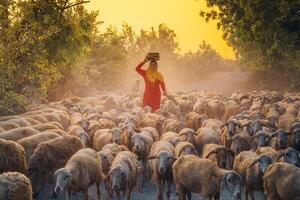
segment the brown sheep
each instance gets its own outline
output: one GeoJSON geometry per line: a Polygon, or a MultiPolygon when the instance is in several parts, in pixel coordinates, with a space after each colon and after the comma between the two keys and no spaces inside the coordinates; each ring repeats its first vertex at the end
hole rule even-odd
{"type": "Polygon", "coordinates": [[[179,142],[175,147],[175,152],[176,158],[177,158],[183,155],[188,155],[192,154],[194,155],[198,155],[198,153],[195,147],[192,143],[188,142],[179,142]]]}
{"type": "Polygon", "coordinates": [[[0,123],[0,127],[5,130],[9,130],[21,127],[20,125],[15,122],[11,121],[3,121],[1,122],[0,123]]]}
{"type": "Polygon", "coordinates": [[[255,200],[254,197],[253,191],[255,190],[259,191],[263,191],[263,182],[262,177],[266,170],[269,165],[272,164],[272,160],[269,156],[265,155],[262,155],[258,156],[255,152],[249,151],[244,151],[237,155],[234,161],[233,170],[234,170],[239,173],[246,187],[246,196],[248,200],[248,194],[249,194],[252,200],[255,200]]]}
{"type": "Polygon", "coordinates": [[[166,182],[167,184],[167,193],[166,191],[167,199],[169,200],[170,198],[171,189],[171,185],[173,181],[172,169],[172,165],[176,159],[175,155],[175,151],[173,146],[171,143],[163,141],[157,141],[152,145],[148,159],[149,160],[150,168],[152,172],[152,180],[156,183],[157,191],[157,200],[159,200],[163,199],[163,184],[164,186],[166,182]]]}
{"type": "Polygon", "coordinates": [[[177,133],[173,132],[165,132],[167,133],[163,133],[160,138],[161,141],[167,141],[171,143],[175,146],[181,141],[180,138],[177,133]]]}
{"type": "Polygon", "coordinates": [[[4,130],[1,126],[0,129],[0,133],[4,132],[5,130],[5,128],[4,130]]]}
{"type": "Polygon", "coordinates": [[[198,157],[194,155],[185,155],[177,159],[173,165],[172,169],[177,192],[179,196],[180,200],[186,200],[186,195],[189,200],[191,199],[191,192],[199,194],[204,198],[208,198],[217,197],[219,192],[220,200],[236,200],[241,198],[243,187],[241,178],[236,172],[222,169],[217,166],[214,162],[208,159],[203,159],[198,157]]]}
{"type": "Polygon", "coordinates": [[[124,152],[120,152],[114,160],[112,164],[109,172],[107,176],[108,179],[110,183],[110,187],[116,195],[118,200],[119,198],[120,200],[120,193],[122,190],[124,195],[125,193],[126,200],[130,200],[131,191],[132,191],[136,184],[136,181],[138,173],[138,162],[136,156],[132,152],[128,151],[122,151],[124,152]]]}
{"type": "Polygon", "coordinates": [[[20,173],[27,174],[27,164],[25,156],[25,152],[23,147],[15,142],[11,141],[7,141],[2,139],[0,139],[0,158],[1,162],[0,167],[0,173],[7,172],[11,172],[15,171],[20,173]]]}
{"type": "Polygon", "coordinates": [[[81,140],[74,136],[64,135],[45,142],[40,143],[36,149],[35,149],[34,153],[31,157],[28,164],[29,177],[31,181],[33,189],[34,197],[38,196],[41,188],[46,181],[48,177],[47,176],[49,172],[52,173],[57,169],[64,166],[70,157],[80,149],[85,148],[81,140]]]}
{"type": "Polygon", "coordinates": [[[70,158],[64,167],[57,170],[54,174],[56,181],[54,192],[58,194],[65,191],[66,199],[71,198],[71,192],[76,192],[81,191],[83,194],[83,199],[88,200],[88,189],[92,184],[96,183],[97,196],[98,200],[101,200],[100,185],[105,177],[102,172],[101,161],[95,150],[89,148],[85,148],[78,151],[70,158]]]}
{"type": "Polygon", "coordinates": [[[293,165],[285,163],[274,163],[268,167],[263,177],[263,178],[265,193],[267,200],[299,200],[300,192],[299,188],[300,180],[300,169],[296,167],[293,165]]]}
{"type": "Polygon", "coordinates": [[[213,144],[207,144],[204,146],[203,153],[203,158],[207,158],[211,160],[215,163],[221,168],[229,170],[229,169],[233,169],[232,168],[234,157],[234,152],[227,148],[221,145],[215,144],[211,143],[213,144]]]}
{"type": "Polygon", "coordinates": [[[224,120],[228,120],[230,117],[235,115],[239,113],[240,105],[237,103],[233,101],[229,101],[225,107],[225,109],[224,120]]]}
{"type": "Polygon", "coordinates": [[[221,120],[215,119],[207,119],[203,121],[202,127],[205,128],[203,127],[207,128],[211,128],[220,135],[221,135],[221,127],[223,126],[223,122],[219,121],[221,120]]]}
{"type": "Polygon", "coordinates": [[[38,121],[42,123],[47,123],[48,122],[47,118],[40,115],[26,115],[26,118],[30,118],[38,121]]]}
{"type": "Polygon", "coordinates": [[[51,123],[47,123],[43,124],[39,124],[31,126],[31,128],[35,129],[36,130],[41,132],[53,129],[58,129],[62,130],[60,126],[57,126],[57,124],[51,123]]]}
{"type": "Polygon", "coordinates": [[[219,135],[216,131],[211,128],[199,128],[197,132],[197,135],[195,139],[195,145],[201,157],[202,155],[204,146],[207,144],[213,143],[216,144],[220,144],[220,140],[219,135]]]}
{"type": "Polygon", "coordinates": [[[206,114],[201,114],[201,115],[195,112],[191,112],[187,114],[185,118],[185,127],[193,129],[195,131],[197,131],[201,126],[202,128],[203,121],[209,118],[207,116],[206,114]]]}
{"type": "Polygon", "coordinates": [[[231,147],[230,148],[235,154],[236,157],[240,152],[250,150],[251,146],[251,137],[247,134],[236,134],[232,139],[231,147]]]}
{"type": "Polygon", "coordinates": [[[111,129],[101,129],[95,132],[93,140],[93,146],[96,151],[101,151],[104,145],[108,144],[109,143],[114,143],[118,144],[120,143],[120,139],[121,131],[119,128],[115,128],[111,129]]]}
{"type": "Polygon", "coordinates": [[[291,130],[292,126],[296,121],[297,119],[294,115],[289,113],[284,113],[286,114],[281,115],[278,120],[278,128],[279,128],[289,131],[291,130]]]}
{"type": "Polygon", "coordinates": [[[227,120],[227,122],[220,127],[224,126],[223,127],[221,130],[221,137],[220,135],[221,145],[222,143],[225,147],[230,148],[231,144],[232,137],[238,132],[238,128],[242,126],[240,124],[236,119],[230,118],[232,119],[227,120]]]}
{"type": "Polygon", "coordinates": [[[193,111],[198,113],[199,114],[207,114],[208,112],[208,101],[204,99],[200,100],[199,100],[194,104],[193,109],[193,111]]]}
{"type": "Polygon", "coordinates": [[[3,200],[32,200],[32,190],[30,180],[24,175],[18,172],[6,172],[8,173],[4,173],[0,174],[0,199],[3,200]]]}
{"type": "Polygon", "coordinates": [[[111,129],[115,127],[116,126],[115,122],[112,121],[108,119],[102,118],[99,120],[99,122],[101,129],[111,129]]]}
{"type": "Polygon", "coordinates": [[[208,103],[207,114],[209,118],[212,118],[222,120],[223,118],[223,116],[225,112],[225,104],[223,102],[216,100],[212,101],[209,101],[208,103]]]}
{"type": "Polygon", "coordinates": [[[84,146],[88,148],[89,147],[91,148],[92,147],[92,143],[90,137],[85,130],[81,127],[77,125],[73,125],[68,128],[68,134],[71,135],[75,136],[79,138],[80,138],[84,145],[84,146]]]}
{"type": "Polygon", "coordinates": [[[124,126],[120,128],[123,130],[123,131],[120,137],[120,144],[121,144],[128,147],[130,150],[131,148],[131,139],[134,134],[135,134],[136,128],[134,124],[132,123],[127,123],[122,125],[124,126]]]}
{"type": "Polygon", "coordinates": [[[146,113],[142,116],[141,123],[141,127],[154,127],[158,132],[160,136],[162,133],[162,126],[164,122],[166,119],[165,117],[154,113],[146,113]]]}
{"type": "Polygon", "coordinates": [[[145,173],[144,174],[144,180],[147,179],[147,174],[148,176],[147,169],[147,159],[149,155],[152,144],[156,141],[153,138],[152,134],[147,131],[144,130],[139,133],[135,133],[132,137],[131,141],[132,145],[132,150],[137,156],[138,160],[142,162],[143,168],[142,168],[145,173]]]}
{"type": "Polygon", "coordinates": [[[185,141],[189,142],[193,144],[195,143],[195,137],[196,133],[193,129],[187,128],[185,128],[181,130],[178,135],[179,136],[181,141],[185,141]]]}
{"type": "Polygon", "coordinates": [[[70,117],[70,125],[77,125],[81,126],[84,130],[87,130],[88,129],[88,125],[89,125],[87,120],[78,112],[73,113],[70,117]]]}
{"type": "Polygon", "coordinates": [[[40,132],[32,128],[28,127],[23,127],[19,128],[13,129],[0,133],[0,139],[2,139],[16,141],[23,138],[34,135],[40,133],[40,132]]]}
{"type": "Polygon", "coordinates": [[[167,131],[177,132],[177,133],[184,128],[184,124],[180,122],[177,120],[172,119],[168,119],[164,121],[162,128],[162,133],[169,132],[167,131]]]}
{"type": "Polygon", "coordinates": [[[60,136],[60,135],[57,134],[52,132],[44,132],[24,138],[17,141],[17,143],[21,145],[24,148],[26,157],[26,161],[28,162],[30,158],[34,152],[34,151],[38,145],[39,144],[46,141],[53,139],[60,136]]]}

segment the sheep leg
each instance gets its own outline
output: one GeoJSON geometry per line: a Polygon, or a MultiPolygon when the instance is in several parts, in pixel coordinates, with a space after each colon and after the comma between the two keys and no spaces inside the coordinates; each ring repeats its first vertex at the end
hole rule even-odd
{"type": "Polygon", "coordinates": [[[187,192],[187,194],[188,200],[192,200],[192,193],[191,192],[187,192]]]}
{"type": "Polygon", "coordinates": [[[65,191],[66,199],[67,200],[68,200],[72,198],[72,194],[70,189],[68,189],[65,191]]]}
{"type": "Polygon", "coordinates": [[[181,187],[183,186],[177,185],[176,186],[176,190],[178,194],[179,198],[179,200],[186,200],[186,192],[185,188],[181,187]]]}
{"type": "Polygon", "coordinates": [[[167,185],[168,183],[167,188],[167,199],[169,200],[170,198],[171,191],[171,187],[172,181],[170,180],[168,180],[168,181],[167,185]]]}
{"type": "Polygon", "coordinates": [[[255,200],[254,195],[252,190],[249,190],[249,193],[251,200],[255,200]]]}
{"type": "Polygon", "coordinates": [[[97,192],[98,200],[101,200],[101,194],[100,190],[99,186],[100,188],[100,183],[98,182],[96,182],[96,186],[97,192]]]}
{"type": "Polygon", "coordinates": [[[104,181],[106,192],[107,190],[108,195],[112,200],[113,197],[113,192],[110,185],[107,180],[104,181]]]}
{"type": "Polygon", "coordinates": [[[156,182],[157,188],[157,200],[162,200],[162,190],[161,192],[162,185],[162,181],[161,180],[157,180],[157,184],[156,182]]]}
{"type": "Polygon", "coordinates": [[[130,200],[131,192],[131,188],[129,188],[126,192],[126,200],[130,200]]]}
{"type": "Polygon", "coordinates": [[[117,200],[118,200],[122,199],[120,197],[120,191],[119,191],[114,192],[116,193],[117,200]]]}
{"type": "Polygon", "coordinates": [[[88,200],[88,190],[86,188],[83,192],[83,200],[88,200]]]}

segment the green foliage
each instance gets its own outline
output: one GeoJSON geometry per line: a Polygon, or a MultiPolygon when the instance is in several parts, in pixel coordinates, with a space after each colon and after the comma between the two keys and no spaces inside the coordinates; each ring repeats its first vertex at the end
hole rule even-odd
{"type": "MultiPolygon", "coordinates": [[[[0,18],[0,68],[3,73],[1,79],[0,102],[10,98],[19,99],[14,96],[27,97],[39,96],[46,98],[54,92],[58,83],[62,84],[70,71],[72,65],[83,55],[87,53],[95,32],[97,12],[87,12],[83,6],[77,1],[78,5],[76,5],[69,0],[32,0],[26,1],[8,0],[0,1],[0,16],[5,16],[0,18]]],[[[8,110],[15,109],[7,107],[8,110]]]]}
{"type": "Polygon", "coordinates": [[[285,75],[289,79],[291,87],[300,88],[299,80],[300,68],[300,34],[300,1],[296,0],[257,0],[253,1],[243,0],[234,1],[228,0],[207,0],[207,5],[212,9],[208,12],[201,11],[200,15],[208,21],[214,19],[218,20],[218,26],[224,33],[223,37],[235,48],[241,61],[251,68],[257,70],[274,70],[285,75]]]}

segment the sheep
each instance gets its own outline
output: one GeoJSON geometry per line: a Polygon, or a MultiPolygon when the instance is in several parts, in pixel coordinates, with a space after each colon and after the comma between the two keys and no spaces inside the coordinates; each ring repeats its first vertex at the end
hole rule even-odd
{"type": "Polygon", "coordinates": [[[193,144],[189,142],[178,142],[180,143],[176,144],[175,148],[175,152],[176,158],[177,158],[183,155],[187,155],[191,154],[198,155],[198,152],[193,144]]]}
{"type": "Polygon", "coordinates": [[[35,148],[41,143],[55,138],[61,136],[57,134],[52,132],[43,132],[35,135],[30,136],[19,140],[16,142],[19,144],[24,148],[26,157],[26,158],[27,163],[34,152],[35,148]]]}
{"type": "Polygon", "coordinates": [[[297,120],[295,116],[294,115],[289,113],[284,113],[286,114],[281,115],[278,120],[278,126],[281,130],[282,129],[289,131],[291,130],[292,126],[296,121],[297,120]]]}
{"type": "Polygon", "coordinates": [[[232,137],[236,134],[237,134],[237,131],[238,127],[241,127],[239,122],[237,120],[233,119],[228,119],[226,123],[221,126],[222,127],[221,132],[220,140],[223,145],[228,148],[230,148],[231,144],[232,137]]]}
{"type": "Polygon", "coordinates": [[[88,200],[88,189],[91,185],[95,183],[97,191],[97,196],[98,200],[102,199],[101,198],[100,187],[99,189],[101,183],[105,177],[102,172],[101,161],[95,150],[89,148],[85,148],[78,151],[70,158],[64,167],[59,169],[55,171],[54,175],[56,182],[54,191],[57,195],[65,190],[66,200],[71,199],[71,193],[72,191],[76,192],[81,191],[83,194],[83,199],[88,200]]]}
{"type": "Polygon", "coordinates": [[[109,143],[111,144],[105,144],[107,145],[103,146],[102,150],[97,153],[99,156],[101,160],[103,173],[106,174],[108,173],[110,166],[113,160],[117,155],[119,153],[122,151],[127,151],[129,150],[126,146],[120,145],[113,143],[109,143]]]}
{"type": "Polygon", "coordinates": [[[31,126],[31,128],[32,128],[38,131],[42,132],[48,130],[54,129],[58,129],[62,130],[61,127],[56,125],[57,124],[51,123],[46,123],[44,124],[39,124],[31,126]]]}
{"type": "Polygon", "coordinates": [[[154,142],[159,140],[160,137],[156,129],[152,127],[145,127],[139,130],[144,131],[146,131],[150,133],[152,138],[154,142]]]}
{"type": "Polygon", "coordinates": [[[5,130],[9,130],[17,128],[20,128],[21,126],[15,122],[11,121],[4,121],[0,122],[0,127],[5,130]]]}
{"type": "Polygon", "coordinates": [[[28,165],[29,177],[32,184],[34,198],[38,196],[41,188],[46,181],[48,177],[47,176],[49,172],[51,173],[57,169],[64,166],[70,157],[80,149],[84,148],[82,141],[78,138],[74,136],[64,135],[45,142],[40,143],[35,150],[29,161],[28,165]]]}
{"type": "Polygon", "coordinates": [[[206,144],[215,143],[213,144],[218,144],[220,143],[219,134],[214,130],[211,128],[199,128],[197,132],[197,135],[195,139],[195,145],[200,155],[201,156],[203,152],[203,149],[206,144]]]}
{"type": "Polygon", "coordinates": [[[214,162],[208,159],[203,159],[198,157],[194,155],[185,155],[178,158],[174,163],[172,169],[176,190],[179,196],[179,200],[186,200],[186,195],[189,200],[191,199],[191,192],[200,194],[204,198],[210,198],[218,196],[218,192],[221,200],[232,200],[241,199],[242,189],[243,191],[243,186],[241,178],[236,172],[219,168],[214,162]]]}
{"type": "Polygon", "coordinates": [[[165,132],[167,133],[163,133],[160,137],[160,141],[167,141],[171,143],[175,146],[181,141],[180,138],[177,133],[173,132],[165,132]]]}
{"type": "Polygon", "coordinates": [[[210,101],[208,102],[208,106],[207,111],[208,117],[216,119],[222,120],[223,116],[225,112],[225,104],[223,102],[216,100],[212,101],[210,101]]]}
{"type": "Polygon", "coordinates": [[[221,127],[223,124],[224,123],[217,119],[207,119],[203,121],[202,127],[205,128],[210,128],[212,129],[220,135],[221,135],[221,127]]]}
{"type": "Polygon", "coordinates": [[[84,130],[87,130],[88,129],[88,125],[89,125],[87,120],[78,112],[73,113],[70,117],[70,125],[77,125],[81,126],[84,130]]]}
{"type": "Polygon", "coordinates": [[[290,147],[290,142],[288,136],[289,133],[282,129],[279,129],[275,132],[271,133],[270,137],[272,138],[271,140],[271,144],[269,144],[277,150],[281,150],[286,149],[289,145],[290,147]],[[273,139],[274,137],[274,141],[273,139]]]}
{"type": "Polygon", "coordinates": [[[4,130],[1,126],[0,129],[0,133],[4,132],[5,130],[5,128],[4,130]]]}
{"type": "Polygon", "coordinates": [[[229,103],[228,101],[225,107],[224,120],[228,120],[230,117],[235,115],[238,114],[240,107],[241,106],[237,103],[233,101],[229,101],[229,103]]]}
{"type": "Polygon", "coordinates": [[[196,112],[190,112],[186,115],[185,120],[185,127],[193,129],[195,131],[197,131],[201,126],[202,128],[203,121],[209,118],[206,116],[208,115],[204,114],[201,115],[196,112]]]}
{"type": "MultiPolygon", "coordinates": [[[[132,137],[131,141],[132,145],[132,150],[137,156],[138,160],[142,162],[143,164],[143,171],[146,172],[147,172],[147,159],[149,155],[152,144],[156,141],[154,140],[153,139],[152,134],[147,131],[142,131],[139,133],[135,133],[132,137]]],[[[144,173],[144,179],[147,179],[147,174],[149,173],[144,173]]]]}
{"type": "MultiPolygon", "coordinates": [[[[300,163],[299,152],[296,150],[292,148],[289,148],[281,152],[280,153],[278,157],[277,157],[275,161],[277,161],[281,159],[282,157],[283,159],[283,161],[287,163],[295,165],[296,167],[300,167],[300,163]]],[[[277,154],[277,153],[273,155],[275,156],[279,154],[277,154]]]]}
{"type": "Polygon", "coordinates": [[[120,139],[121,131],[119,128],[115,128],[111,129],[101,129],[95,132],[93,140],[93,146],[96,151],[101,151],[102,147],[106,144],[110,143],[114,143],[118,144],[120,143],[120,139]]]}
{"type": "Polygon", "coordinates": [[[174,147],[171,143],[163,141],[158,141],[153,144],[151,148],[149,157],[147,159],[149,160],[150,168],[152,172],[152,180],[156,183],[157,191],[157,200],[162,200],[163,198],[163,186],[166,182],[167,184],[167,190],[166,195],[168,200],[170,199],[171,187],[172,181],[173,183],[172,166],[173,162],[176,160],[174,147]]]}
{"type": "Polygon", "coordinates": [[[195,143],[195,138],[194,138],[196,134],[194,130],[189,128],[185,128],[181,130],[178,135],[179,136],[181,141],[185,141],[189,142],[193,144],[195,143]]]}
{"type": "Polygon", "coordinates": [[[103,129],[111,129],[116,126],[115,122],[112,121],[108,119],[102,118],[99,120],[100,128],[103,129]]]}
{"type": "Polygon", "coordinates": [[[290,138],[289,137],[291,147],[292,147],[297,150],[300,151],[300,123],[298,122],[297,122],[294,124],[293,125],[291,129],[291,133],[290,138]]]}
{"type": "Polygon", "coordinates": [[[268,146],[270,139],[270,135],[266,133],[263,131],[258,131],[257,133],[252,136],[251,149],[255,150],[260,147],[263,147],[268,146]]]}
{"type": "Polygon", "coordinates": [[[167,119],[163,116],[159,115],[155,113],[144,113],[141,120],[141,127],[153,127],[157,130],[160,135],[162,134],[162,126],[164,122],[167,119]]]}
{"type": "Polygon", "coordinates": [[[134,124],[132,123],[127,123],[122,127],[121,128],[123,131],[120,137],[120,144],[121,144],[128,147],[130,150],[131,148],[131,139],[132,137],[135,133],[136,128],[134,124]]]}
{"type": "Polygon", "coordinates": [[[120,200],[120,193],[122,190],[126,197],[126,200],[130,200],[131,191],[132,191],[136,184],[136,181],[138,173],[138,162],[136,156],[136,155],[129,151],[123,151],[118,154],[114,160],[112,164],[109,172],[107,176],[108,179],[110,183],[110,187],[116,195],[118,200],[119,198],[120,200]]]}
{"type": "Polygon", "coordinates": [[[195,103],[193,107],[193,111],[199,114],[204,114],[208,113],[208,100],[204,99],[200,99],[202,100],[199,100],[195,103]]]}
{"type": "Polygon", "coordinates": [[[2,139],[16,141],[23,138],[34,135],[40,133],[40,132],[32,128],[28,127],[23,127],[19,128],[13,129],[0,133],[0,139],[2,139]]]}
{"type": "Polygon", "coordinates": [[[300,183],[300,169],[290,164],[286,163],[274,163],[268,167],[263,177],[263,183],[267,200],[298,200],[300,195],[299,185],[300,183]]]}
{"type": "Polygon", "coordinates": [[[17,172],[6,172],[8,173],[4,173],[0,174],[0,199],[5,200],[32,200],[32,190],[30,181],[26,176],[21,173],[17,172]]]}
{"type": "Polygon", "coordinates": [[[250,142],[251,144],[251,139],[249,135],[245,134],[238,134],[234,136],[233,135],[231,146],[230,148],[235,154],[236,157],[240,152],[250,150],[251,147],[250,142]]]}
{"type": "Polygon", "coordinates": [[[168,119],[164,121],[162,128],[162,133],[170,131],[177,132],[181,131],[184,127],[184,124],[181,122],[177,120],[172,119],[168,119]]]}
{"type": "Polygon", "coordinates": [[[229,169],[233,169],[232,168],[234,157],[234,152],[230,150],[230,149],[220,145],[215,144],[211,143],[213,144],[207,144],[204,146],[203,153],[203,158],[207,158],[211,160],[215,163],[221,168],[229,170],[229,169]]]}
{"type": "Polygon", "coordinates": [[[68,128],[68,134],[71,135],[75,136],[81,139],[85,147],[92,147],[92,143],[90,137],[85,130],[81,127],[77,125],[73,125],[68,128]]]}
{"type": "Polygon", "coordinates": [[[253,192],[254,190],[263,191],[263,182],[262,177],[266,170],[269,165],[272,164],[272,160],[269,156],[265,155],[261,155],[259,156],[254,152],[248,151],[244,151],[237,155],[234,161],[233,170],[234,170],[239,173],[246,186],[246,197],[248,200],[248,194],[249,194],[252,200],[256,200],[254,198],[253,192]]]}
{"type": "Polygon", "coordinates": [[[1,139],[0,140],[0,158],[1,162],[0,167],[0,173],[7,172],[11,172],[15,171],[20,173],[27,174],[27,164],[25,156],[25,152],[23,147],[17,143],[13,141],[8,141],[1,139]]]}

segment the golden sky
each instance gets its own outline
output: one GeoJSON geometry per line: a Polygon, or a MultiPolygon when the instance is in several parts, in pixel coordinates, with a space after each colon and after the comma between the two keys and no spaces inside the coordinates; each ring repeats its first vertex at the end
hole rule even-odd
{"type": "Polygon", "coordinates": [[[153,26],[157,28],[160,23],[165,23],[176,32],[181,51],[183,53],[197,50],[202,40],[206,40],[209,43],[223,56],[227,58],[233,58],[234,56],[232,48],[228,46],[222,38],[222,32],[217,29],[215,22],[206,23],[204,19],[199,16],[200,9],[207,9],[205,0],[91,0],[91,3],[87,4],[87,8],[91,10],[99,10],[100,12],[99,20],[104,21],[103,28],[111,24],[119,28],[120,28],[123,22],[126,22],[132,26],[137,33],[141,28],[148,29],[153,26]]]}

